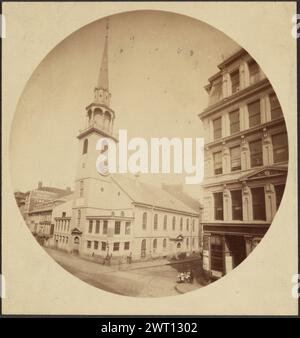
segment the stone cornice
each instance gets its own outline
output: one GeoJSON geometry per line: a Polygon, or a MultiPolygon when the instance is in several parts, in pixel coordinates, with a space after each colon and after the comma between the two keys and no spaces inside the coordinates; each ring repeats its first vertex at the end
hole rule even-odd
{"type": "Polygon", "coordinates": [[[225,98],[217,103],[206,108],[202,113],[198,114],[199,118],[202,119],[219,111],[225,108],[246,98],[253,95],[262,90],[268,88],[266,87],[271,87],[270,81],[266,78],[257,83],[253,84],[226,98],[225,98]]]}

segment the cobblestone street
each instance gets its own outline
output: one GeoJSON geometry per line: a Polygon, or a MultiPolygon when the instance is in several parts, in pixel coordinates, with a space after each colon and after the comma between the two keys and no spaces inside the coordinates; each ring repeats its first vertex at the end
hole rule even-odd
{"type": "Polygon", "coordinates": [[[141,264],[132,264],[128,270],[122,270],[117,266],[107,266],[84,259],[77,256],[73,256],[64,252],[47,248],[46,250],[55,261],[65,269],[80,279],[96,287],[106,291],[128,296],[151,297],[159,297],[177,295],[200,288],[205,285],[202,278],[201,273],[200,260],[189,262],[159,265],[151,266],[151,262],[145,263],[146,267],[141,267],[141,264]],[[178,273],[186,270],[192,267],[196,274],[195,279],[193,284],[180,284],[180,289],[176,283],[178,273]]]}

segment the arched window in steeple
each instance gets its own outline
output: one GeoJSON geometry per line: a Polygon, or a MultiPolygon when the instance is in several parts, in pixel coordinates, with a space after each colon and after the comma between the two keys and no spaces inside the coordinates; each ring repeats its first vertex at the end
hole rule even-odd
{"type": "Polygon", "coordinates": [[[85,139],[84,141],[83,148],[83,152],[81,153],[86,154],[88,150],[88,139],[85,139]]]}
{"type": "Polygon", "coordinates": [[[107,110],[104,115],[104,127],[105,129],[109,129],[111,121],[111,116],[109,112],[107,110]]]}

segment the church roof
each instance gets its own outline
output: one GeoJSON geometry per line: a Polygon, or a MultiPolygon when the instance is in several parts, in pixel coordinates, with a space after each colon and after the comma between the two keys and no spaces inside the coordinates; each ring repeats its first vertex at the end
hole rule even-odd
{"type": "Polygon", "coordinates": [[[194,214],[198,214],[197,212],[169,193],[161,188],[142,182],[138,179],[134,179],[124,175],[113,175],[113,181],[131,198],[133,202],[150,206],[177,211],[194,214]]]}

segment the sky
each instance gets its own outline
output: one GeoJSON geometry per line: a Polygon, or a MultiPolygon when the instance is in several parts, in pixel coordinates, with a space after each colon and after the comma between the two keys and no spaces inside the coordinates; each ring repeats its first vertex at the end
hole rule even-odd
{"type": "MultiPolygon", "coordinates": [[[[208,78],[218,71],[217,65],[226,57],[232,54],[240,48],[235,42],[221,32],[202,22],[182,15],[158,11],[135,11],[111,16],[109,20],[108,55],[110,91],[112,95],[111,106],[116,115],[114,132],[118,133],[118,129],[127,129],[129,138],[136,137],[143,137],[147,139],[151,137],[203,137],[202,124],[197,115],[207,106],[208,98],[204,87],[207,83],[208,78]]],[[[101,19],[83,27],[65,39],[50,52],[34,71],[23,92],[15,113],[10,136],[11,175],[14,190],[26,191],[35,188],[40,180],[45,185],[60,187],[74,186],[75,170],[78,159],[78,132],[85,127],[86,106],[92,102],[94,88],[97,81],[104,44],[106,20],[101,19]]],[[[184,182],[184,175],[155,175],[145,174],[140,178],[145,181],[149,180],[155,184],[184,182]]],[[[200,192],[199,186],[186,185],[186,191],[197,198],[200,192]]]]}

